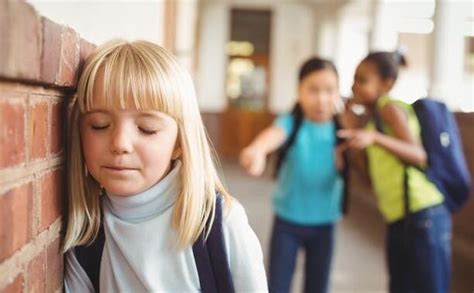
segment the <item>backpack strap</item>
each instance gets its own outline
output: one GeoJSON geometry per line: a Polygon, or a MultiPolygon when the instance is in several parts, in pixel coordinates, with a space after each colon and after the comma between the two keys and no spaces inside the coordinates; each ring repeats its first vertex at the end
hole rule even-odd
{"type": "MultiPolygon", "coordinates": [[[[343,170],[339,171],[343,179],[344,183],[343,195],[342,202],[342,211],[345,216],[348,212],[349,208],[349,172],[349,165],[350,161],[349,161],[347,152],[345,150],[342,154],[344,165],[343,170]]],[[[336,146],[340,145],[340,144],[344,143],[344,139],[341,138],[337,136],[337,131],[343,128],[339,120],[340,119],[339,115],[335,115],[333,119],[335,126],[336,146]]]]}
{"type": "MultiPolygon", "coordinates": [[[[402,162],[403,166],[404,166],[403,183],[403,198],[404,212],[406,219],[410,213],[410,208],[409,187],[409,181],[408,170],[409,166],[406,164],[402,162]]],[[[379,111],[380,111],[378,107],[374,112],[373,117],[374,122],[376,130],[384,135],[385,133],[383,126],[383,120],[381,116],[379,111]]]]}
{"type": "Polygon", "coordinates": [[[223,220],[222,215],[223,197],[218,193],[216,195],[216,204],[214,221],[207,239],[206,241],[202,233],[193,246],[193,252],[201,286],[201,291],[206,293],[223,292],[230,293],[235,292],[229,265],[227,260],[227,256],[224,243],[222,223],[223,220]]]}
{"type": "Polygon", "coordinates": [[[100,268],[102,256],[105,240],[105,234],[103,224],[101,220],[98,234],[93,242],[87,246],[75,246],[75,254],[78,261],[81,266],[88,276],[96,292],[100,292],[100,268]]]}
{"type": "Polygon", "coordinates": [[[289,150],[295,141],[299,130],[303,121],[303,112],[301,107],[298,102],[294,107],[291,114],[293,119],[293,126],[291,132],[286,141],[278,150],[277,160],[275,166],[274,177],[277,178],[282,165],[284,161],[289,150]]]}

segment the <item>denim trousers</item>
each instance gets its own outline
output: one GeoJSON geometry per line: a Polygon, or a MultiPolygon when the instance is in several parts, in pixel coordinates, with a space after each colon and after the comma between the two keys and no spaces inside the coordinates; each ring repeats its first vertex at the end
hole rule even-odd
{"type": "Polygon", "coordinates": [[[304,291],[314,293],[327,293],[328,287],[331,263],[333,253],[334,237],[334,224],[312,225],[301,225],[289,222],[275,216],[271,241],[269,279],[269,291],[272,293],[285,293],[290,291],[292,278],[295,266],[297,253],[299,248],[305,249],[305,276],[304,291]]]}
{"type": "Polygon", "coordinates": [[[387,245],[386,253],[390,281],[389,285],[391,293],[408,293],[412,292],[421,293],[445,293],[449,292],[451,269],[451,248],[452,226],[450,213],[443,204],[428,208],[415,213],[410,214],[409,216],[388,226],[386,246],[387,245]]]}

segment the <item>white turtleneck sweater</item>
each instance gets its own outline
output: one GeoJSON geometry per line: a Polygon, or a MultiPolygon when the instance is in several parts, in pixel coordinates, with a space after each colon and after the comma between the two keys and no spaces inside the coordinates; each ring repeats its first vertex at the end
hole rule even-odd
{"type": "MultiPolygon", "coordinates": [[[[104,225],[106,237],[101,263],[100,292],[200,292],[200,283],[191,246],[183,250],[179,250],[173,247],[178,233],[172,228],[172,214],[180,185],[179,170],[182,164],[178,161],[172,170],[161,181],[142,193],[127,197],[121,197],[108,194],[103,198],[104,225]]],[[[258,239],[249,225],[246,214],[242,206],[234,199],[227,214],[223,215],[223,231],[227,256],[236,292],[267,292],[267,286],[261,249],[258,239]]],[[[65,292],[95,292],[87,275],[78,262],[73,249],[66,253],[65,266],[65,292]]]]}

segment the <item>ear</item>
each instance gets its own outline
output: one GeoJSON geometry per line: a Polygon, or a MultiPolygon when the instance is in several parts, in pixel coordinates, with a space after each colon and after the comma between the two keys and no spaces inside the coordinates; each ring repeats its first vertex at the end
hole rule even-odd
{"type": "Polygon", "coordinates": [[[176,144],[171,156],[171,159],[174,160],[178,159],[182,154],[182,151],[179,140],[178,141],[177,139],[176,144]]]}

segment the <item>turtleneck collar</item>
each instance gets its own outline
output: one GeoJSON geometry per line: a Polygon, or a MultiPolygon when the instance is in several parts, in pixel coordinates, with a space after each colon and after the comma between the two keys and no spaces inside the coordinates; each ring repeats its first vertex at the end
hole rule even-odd
{"type": "Polygon", "coordinates": [[[172,168],[168,174],[154,185],[143,192],[138,194],[124,197],[122,196],[116,196],[106,192],[105,200],[108,204],[112,213],[116,216],[123,220],[136,223],[149,219],[162,213],[169,208],[175,203],[177,195],[180,190],[181,177],[179,176],[181,167],[181,162],[177,160],[172,166],[172,168]]]}

